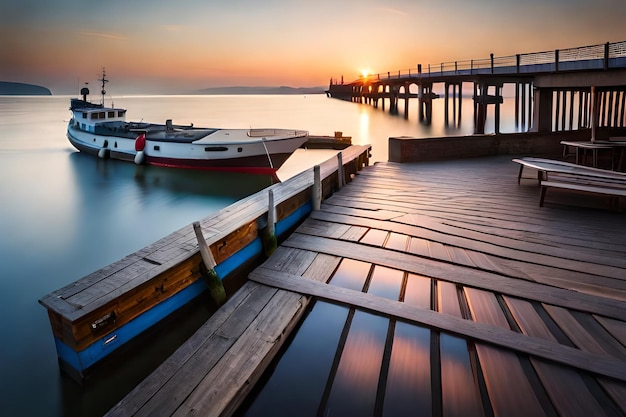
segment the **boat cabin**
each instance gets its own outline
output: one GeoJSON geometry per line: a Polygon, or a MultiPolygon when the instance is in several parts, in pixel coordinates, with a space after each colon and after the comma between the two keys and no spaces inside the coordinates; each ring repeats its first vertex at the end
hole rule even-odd
{"type": "Polygon", "coordinates": [[[126,109],[118,108],[106,108],[101,105],[97,105],[81,100],[72,100],[72,104],[70,108],[73,114],[73,117],[70,124],[77,129],[90,132],[95,133],[95,125],[107,122],[125,122],[126,109]]]}

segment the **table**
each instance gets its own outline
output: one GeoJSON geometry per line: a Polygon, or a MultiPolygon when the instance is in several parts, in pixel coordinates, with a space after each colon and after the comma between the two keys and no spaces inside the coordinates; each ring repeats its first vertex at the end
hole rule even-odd
{"type": "Polygon", "coordinates": [[[575,148],[576,164],[581,164],[580,159],[580,150],[583,149],[583,166],[586,159],[587,151],[591,149],[592,155],[592,166],[597,168],[598,156],[598,151],[602,149],[606,149],[611,151],[611,170],[614,170],[614,150],[617,144],[622,142],[596,141],[593,142],[589,141],[563,141],[559,142],[564,146],[563,156],[566,157],[568,147],[571,147],[575,148]]]}

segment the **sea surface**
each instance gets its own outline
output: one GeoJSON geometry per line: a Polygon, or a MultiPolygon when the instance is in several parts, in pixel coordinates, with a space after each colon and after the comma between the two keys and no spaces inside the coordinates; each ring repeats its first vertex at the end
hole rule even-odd
{"type": "MultiPolygon", "coordinates": [[[[97,416],[103,414],[126,394],[193,332],[211,313],[201,302],[189,308],[173,329],[155,331],[123,359],[109,363],[81,385],[60,372],[46,310],[38,303],[38,299],[173,232],[271,184],[271,178],[263,176],[217,173],[139,166],[125,162],[102,160],[77,152],[66,139],[65,132],[69,117],[69,96],[0,96],[0,336],[0,414],[10,416],[97,416]]],[[[409,115],[405,117],[401,101],[398,116],[370,105],[345,102],[320,95],[294,96],[120,96],[106,97],[106,103],[128,109],[127,120],[157,122],[173,119],[174,123],[208,127],[247,128],[279,127],[308,130],[311,135],[333,135],[337,130],[352,138],[353,144],[372,144],[372,162],[388,160],[387,142],[390,136],[428,137],[471,134],[473,130],[472,99],[464,99],[462,122],[445,126],[442,100],[435,100],[432,125],[419,123],[416,100],[411,101],[409,115]]],[[[335,150],[297,150],[277,174],[282,181],[335,155],[335,150]]],[[[518,131],[514,124],[513,99],[505,99],[501,132],[518,131]]],[[[493,114],[489,113],[486,132],[493,133],[493,114]]]]}

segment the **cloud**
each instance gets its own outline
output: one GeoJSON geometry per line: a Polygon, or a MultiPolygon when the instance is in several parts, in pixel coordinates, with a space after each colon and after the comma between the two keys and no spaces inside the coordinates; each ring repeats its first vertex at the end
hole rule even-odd
{"type": "Polygon", "coordinates": [[[404,16],[409,16],[409,13],[405,12],[404,11],[392,8],[377,8],[377,10],[387,13],[399,15],[404,16]]]}
{"type": "Polygon", "coordinates": [[[180,25],[162,25],[161,28],[166,31],[175,32],[182,31],[186,28],[184,26],[180,25]]]}
{"type": "Polygon", "coordinates": [[[124,40],[129,39],[126,37],[121,35],[110,33],[96,32],[80,31],[82,32],[78,32],[78,34],[84,36],[101,38],[106,39],[120,40],[124,40]]]}

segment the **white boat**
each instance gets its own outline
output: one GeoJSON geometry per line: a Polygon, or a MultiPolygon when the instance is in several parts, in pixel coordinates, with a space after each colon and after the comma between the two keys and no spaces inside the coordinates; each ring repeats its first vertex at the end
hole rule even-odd
{"type": "Polygon", "coordinates": [[[103,70],[102,83],[102,103],[98,104],[87,101],[88,88],[81,89],[82,99],[71,99],[72,117],[68,124],[67,136],[72,145],[78,150],[98,157],[132,161],[137,164],[145,164],[170,167],[272,174],[302,145],[308,140],[308,132],[303,130],[275,129],[236,129],[204,128],[175,125],[168,119],[165,124],[126,121],[126,109],[105,106],[104,101],[106,78],[103,70]]]}

